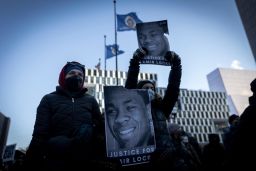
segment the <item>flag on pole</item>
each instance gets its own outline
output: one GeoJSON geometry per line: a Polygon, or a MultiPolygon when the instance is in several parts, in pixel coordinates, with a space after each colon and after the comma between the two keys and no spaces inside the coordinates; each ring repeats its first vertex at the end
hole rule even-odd
{"type": "Polygon", "coordinates": [[[100,64],[101,66],[100,61],[96,66],[95,64],[95,68],[98,70],[100,70],[100,66],[101,68],[100,64]]]}
{"type": "Polygon", "coordinates": [[[142,22],[137,16],[135,12],[130,12],[130,13],[122,15],[118,14],[117,14],[116,18],[117,16],[117,31],[123,31],[136,30],[136,23],[142,23],[142,22]]]}
{"type": "Polygon", "coordinates": [[[114,44],[112,45],[108,45],[106,46],[106,50],[105,59],[108,59],[112,57],[116,56],[116,52],[117,54],[118,55],[122,54],[125,52],[123,50],[119,50],[119,46],[117,44],[117,51],[116,49],[116,45],[114,44]]]}
{"type": "Polygon", "coordinates": [[[98,70],[102,69],[101,68],[101,59],[99,57],[99,61],[97,65],[95,65],[95,68],[98,70]]]}

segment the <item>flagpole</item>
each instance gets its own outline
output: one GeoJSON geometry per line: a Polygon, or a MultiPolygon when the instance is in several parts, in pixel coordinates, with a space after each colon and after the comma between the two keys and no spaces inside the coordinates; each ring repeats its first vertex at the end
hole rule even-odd
{"type": "Polygon", "coordinates": [[[118,57],[117,53],[118,55],[117,42],[117,36],[116,21],[116,0],[113,0],[114,6],[114,15],[115,29],[115,48],[116,54],[115,52],[116,64],[116,85],[118,85],[118,57]]]}
{"type": "Polygon", "coordinates": [[[104,43],[105,55],[104,68],[104,85],[106,85],[106,59],[107,55],[106,44],[106,35],[104,35],[104,43]]]}
{"type": "Polygon", "coordinates": [[[106,54],[107,56],[106,52],[107,54],[106,47],[106,35],[104,35],[104,43],[105,55],[104,68],[106,71],[106,54]]]}

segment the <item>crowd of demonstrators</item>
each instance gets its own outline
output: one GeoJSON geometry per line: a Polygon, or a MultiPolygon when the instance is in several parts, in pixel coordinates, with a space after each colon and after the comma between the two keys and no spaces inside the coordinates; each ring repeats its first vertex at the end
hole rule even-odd
{"type": "Polygon", "coordinates": [[[232,136],[232,142],[229,147],[226,165],[226,168],[234,170],[242,170],[240,169],[247,170],[254,170],[256,169],[255,162],[255,157],[253,157],[255,154],[256,148],[255,147],[256,141],[254,137],[253,139],[253,130],[255,130],[256,110],[256,79],[254,79],[250,84],[253,95],[249,98],[249,105],[243,112],[240,116],[239,122],[235,131],[232,136]]]}
{"type": "Polygon", "coordinates": [[[234,114],[233,114],[231,115],[230,115],[228,119],[229,127],[228,127],[224,130],[223,139],[223,144],[224,146],[226,151],[228,152],[232,142],[232,138],[234,134],[236,131],[239,121],[240,117],[238,115],[234,114]]]}
{"type": "Polygon", "coordinates": [[[150,80],[138,80],[138,75],[140,71],[140,62],[147,53],[147,49],[141,48],[136,50],[130,62],[125,88],[130,89],[147,89],[150,95],[152,120],[153,120],[156,144],[156,149],[152,156],[150,163],[123,167],[117,159],[110,159],[106,157],[106,137],[104,127],[104,118],[100,111],[99,106],[95,98],[87,93],[87,89],[84,87],[85,69],[83,65],[75,61],[66,63],[62,69],[59,76],[59,84],[54,92],[45,95],[42,99],[37,109],[37,113],[32,138],[26,154],[9,167],[1,165],[0,170],[6,171],[31,170],[57,171],[74,170],[85,170],[89,168],[109,170],[122,170],[143,169],[147,168],[152,169],[169,169],[175,171],[206,171],[227,169],[236,170],[240,169],[249,170],[255,170],[254,160],[255,144],[255,140],[253,136],[256,108],[256,78],[250,84],[253,94],[249,99],[249,105],[240,116],[236,115],[231,115],[228,119],[230,126],[223,136],[223,145],[218,134],[209,134],[209,143],[201,148],[196,139],[187,132],[184,131],[180,125],[166,122],[168,119],[178,98],[182,70],[180,57],[174,52],[168,51],[165,55],[166,60],[170,62],[171,66],[166,93],[163,97],[156,93],[156,84],[150,80]]]}
{"type": "Polygon", "coordinates": [[[147,80],[142,80],[138,83],[138,75],[140,71],[140,63],[141,59],[147,55],[147,49],[141,48],[135,51],[133,57],[130,61],[130,67],[129,65],[127,80],[125,86],[128,89],[148,89],[151,94],[151,111],[153,122],[155,135],[156,145],[156,150],[152,156],[152,166],[159,169],[164,168],[168,168],[171,160],[172,162],[173,154],[172,150],[174,149],[173,144],[168,132],[167,125],[167,121],[178,98],[181,78],[182,70],[180,57],[176,53],[168,51],[165,55],[166,60],[171,63],[171,69],[169,75],[168,83],[167,88],[165,94],[163,98],[159,96],[156,92],[156,88],[154,82],[147,80]]]}
{"type": "Polygon", "coordinates": [[[202,160],[202,147],[194,136],[192,136],[189,132],[183,131],[182,135],[186,138],[187,137],[189,144],[191,144],[196,152],[196,155],[197,153],[199,159],[200,159],[201,162],[202,160]]]}
{"type": "Polygon", "coordinates": [[[172,163],[172,170],[179,171],[200,171],[202,168],[201,149],[198,143],[193,137],[183,130],[181,126],[179,124],[172,123],[168,124],[168,130],[172,140],[174,147],[173,153],[174,157],[172,161],[169,162],[172,163]]]}
{"type": "Polygon", "coordinates": [[[220,141],[220,138],[218,134],[208,134],[209,143],[206,144],[203,148],[202,163],[203,161],[203,170],[206,171],[211,171],[222,170],[224,169],[224,165],[226,158],[226,152],[224,146],[220,141]]]}
{"type": "Polygon", "coordinates": [[[87,167],[95,161],[99,152],[104,148],[104,143],[100,144],[99,145],[100,139],[104,139],[104,124],[98,103],[95,98],[87,93],[87,88],[84,87],[85,71],[84,65],[74,61],[72,62],[67,62],[62,69],[59,76],[59,84],[54,92],[48,94],[43,97],[37,109],[37,113],[31,142],[26,153],[26,165],[28,170],[69,170],[75,168],[77,169],[87,167]]]}

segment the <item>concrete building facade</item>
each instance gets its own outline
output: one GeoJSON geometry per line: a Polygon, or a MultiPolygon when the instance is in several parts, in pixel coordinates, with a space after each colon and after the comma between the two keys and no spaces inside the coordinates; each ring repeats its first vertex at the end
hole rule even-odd
{"type": "MultiPolygon", "coordinates": [[[[169,122],[176,123],[182,126],[185,131],[188,132],[197,139],[199,143],[208,143],[208,134],[212,134],[212,133],[220,135],[220,139],[222,139],[221,135],[226,127],[228,126],[228,122],[229,110],[228,105],[226,99],[226,92],[213,92],[197,90],[193,90],[181,89],[178,101],[170,119],[169,118],[169,122]]],[[[158,88],[159,94],[163,94],[166,88],[158,88]]]]}
{"type": "Polygon", "coordinates": [[[253,54],[256,63],[256,21],[256,1],[254,0],[236,0],[236,3],[240,16],[245,31],[253,54]]]}
{"type": "MultiPolygon", "coordinates": [[[[201,143],[206,143],[208,140],[208,134],[212,133],[216,133],[221,134],[224,128],[228,126],[227,117],[228,119],[229,109],[226,100],[226,92],[217,92],[199,91],[193,90],[181,89],[178,101],[172,112],[169,122],[174,122],[180,124],[184,129],[186,131],[192,134],[201,143]]],[[[99,103],[102,113],[104,110],[104,94],[103,89],[104,85],[116,85],[116,71],[106,70],[86,69],[86,75],[85,86],[89,89],[89,93],[94,96],[95,96],[99,103]]],[[[141,80],[148,79],[156,82],[157,86],[157,74],[153,73],[140,73],[138,79],[141,80]]],[[[127,76],[127,72],[119,71],[118,74],[119,84],[124,86],[127,76]]],[[[164,95],[166,88],[159,87],[156,90],[159,94],[164,95]]]]}
{"type": "Polygon", "coordinates": [[[248,99],[252,94],[251,90],[250,89],[250,84],[256,77],[256,70],[242,70],[227,68],[218,68],[213,71],[207,75],[207,79],[210,91],[221,92],[225,92],[227,95],[227,100],[230,110],[230,114],[235,114],[240,115],[248,105],[249,103],[248,99]]]}

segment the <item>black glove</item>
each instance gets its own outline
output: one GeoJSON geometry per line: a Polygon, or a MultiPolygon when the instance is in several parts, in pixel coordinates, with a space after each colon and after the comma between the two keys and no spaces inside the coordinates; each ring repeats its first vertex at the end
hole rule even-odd
{"type": "Polygon", "coordinates": [[[92,138],[93,134],[93,126],[89,124],[85,124],[81,125],[79,129],[77,129],[73,134],[75,144],[76,143],[81,143],[86,144],[90,142],[92,138]]]}
{"type": "Polygon", "coordinates": [[[170,62],[171,65],[174,66],[179,66],[181,64],[181,60],[179,56],[179,54],[178,56],[175,52],[171,51],[167,51],[169,52],[166,52],[165,56],[164,56],[167,61],[170,62]]]}
{"type": "Polygon", "coordinates": [[[144,55],[145,57],[148,53],[148,52],[146,48],[139,48],[134,52],[133,56],[133,60],[134,59],[137,61],[142,61],[140,60],[144,58],[144,55]]]}

